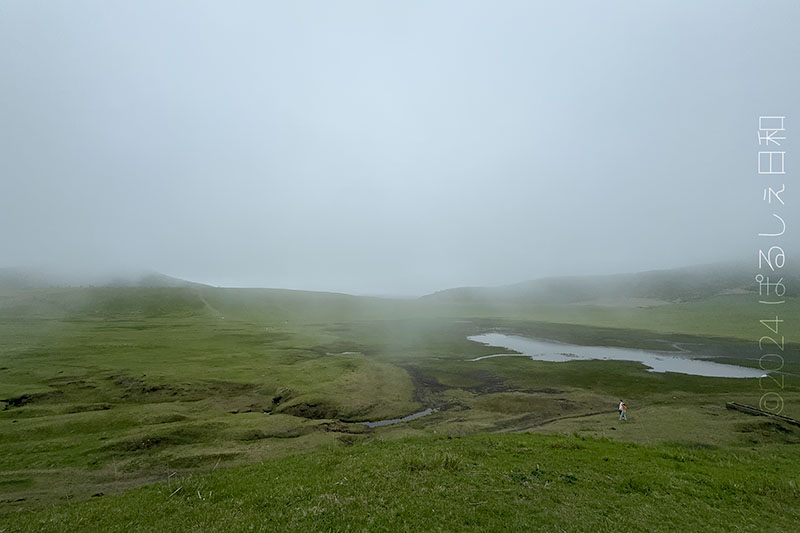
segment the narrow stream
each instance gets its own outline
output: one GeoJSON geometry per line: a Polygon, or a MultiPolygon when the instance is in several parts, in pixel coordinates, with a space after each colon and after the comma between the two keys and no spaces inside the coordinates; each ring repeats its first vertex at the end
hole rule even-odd
{"type": "Polygon", "coordinates": [[[427,408],[425,410],[400,418],[366,422],[360,422],[358,423],[366,425],[371,428],[388,425],[411,421],[412,420],[426,416],[439,411],[439,408],[427,408]]]}

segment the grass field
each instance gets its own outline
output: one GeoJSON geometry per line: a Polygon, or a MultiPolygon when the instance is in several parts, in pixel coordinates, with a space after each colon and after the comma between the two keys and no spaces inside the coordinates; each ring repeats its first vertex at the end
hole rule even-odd
{"type": "Polygon", "coordinates": [[[316,452],[215,473],[175,479],[113,497],[98,498],[36,513],[11,516],[8,530],[78,531],[395,531],[399,530],[496,531],[792,531],[797,526],[800,474],[797,459],[785,445],[766,445],[757,450],[730,451],[694,442],[672,442],[654,446],[624,444],[604,439],[529,435],[504,435],[449,438],[420,438],[320,450],[316,452]]]}
{"type": "MultiPolygon", "coordinates": [[[[566,530],[659,528],[658,516],[678,517],[686,505],[704,507],[697,519],[682,518],[685,529],[719,527],[726,508],[750,530],[760,521],[765,531],[797,518],[798,440],[795,428],[722,409],[729,399],[757,406],[761,392],[757,381],[649,373],[639,364],[609,361],[539,362],[518,358],[466,361],[498,350],[466,340],[469,335],[496,329],[581,344],[670,349],[673,343],[740,364],[757,366],[758,340],[766,332],[753,295],[732,295],[654,307],[481,305],[418,300],[395,300],[293,291],[178,287],[3,290],[0,304],[0,530],[130,530],[134,520],[143,530],[224,529],[215,517],[228,517],[231,531],[257,527],[331,529],[387,528],[396,520],[414,530],[440,517],[443,529],[518,529],[538,523],[566,530]],[[441,411],[410,423],[371,429],[358,422],[403,416],[428,407],[441,411]],[[632,407],[629,424],[617,424],[615,407],[620,396],[632,407]],[[574,512],[586,517],[586,528],[569,525],[574,512]],[[742,482],[747,471],[760,476],[754,486],[742,482]],[[372,493],[376,498],[361,511],[354,510],[372,493]],[[613,504],[622,497],[628,513],[613,504]],[[566,451],[553,444],[568,441],[566,451]]],[[[786,322],[784,414],[800,419],[800,359],[790,325],[800,323],[800,304],[792,297],[781,313],[786,322]]]]}

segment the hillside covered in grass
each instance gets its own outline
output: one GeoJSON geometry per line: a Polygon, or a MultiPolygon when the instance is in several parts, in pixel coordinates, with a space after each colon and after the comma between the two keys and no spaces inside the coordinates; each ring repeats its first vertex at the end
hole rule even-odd
{"type": "Polygon", "coordinates": [[[599,439],[524,434],[418,439],[373,443],[267,461],[258,465],[171,480],[113,497],[98,496],[89,501],[65,504],[35,514],[22,513],[6,517],[4,531],[176,531],[584,531],[610,532],[627,531],[793,531],[800,519],[800,465],[794,448],[773,445],[756,451],[744,449],[733,452],[690,442],[673,442],[651,447],[599,439]]]}
{"type": "MultiPolygon", "coordinates": [[[[701,300],[731,294],[744,294],[757,295],[758,287],[753,278],[760,272],[754,265],[737,262],[726,262],[679,268],[607,275],[550,277],[496,287],[462,287],[443,290],[424,297],[429,300],[460,302],[558,304],[586,304],[650,306],[701,300]]],[[[800,286],[800,270],[788,268],[775,273],[774,281],[780,276],[787,287],[800,286]]]]}
{"type": "MultiPolygon", "coordinates": [[[[586,304],[515,304],[391,299],[276,289],[227,289],[191,285],[183,286],[47,287],[0,289],[0,528],[114,530],[106,514],[121,524],[143,524],[142,529],[179,528],[231,512],[231,531],[249,527],[342,529],[346,516],[366,528],[385,529],[394,517],[417,529],[425,516],[442,516],[444,529],[523,528],[536,516],[548,527],[569,530],[568,515],[579,512],[595,530],[621,519],[635,531],[640,520],[650,529],[658,512],[674,513],[693,498],[712,508],[749,509],[742,499],[762,502],[781,481],[771,469],[775,459],[784,472],[795,472],[797,431],[723,409],[727,400],[756,405],[762,393],[758,381],[650,372],[638,362],[593,360],[549,363],[519,357],[472,360],[499,350],[468,339],[474,334],[501,332],[589,346],[621,346],[683,354],[695,353],[746,366],[757,366],[757,340],[763,330],[752,294],[732,292],[695,300],[641,307],[586,304]],[[427,409],[439,410],[412,422],[371,428],[363,423],[401,417],[427,409]],[[764,473],[762,489],[737,484],[745,464],[764,473]],[[576,436],[566,449],[533,435],[507,436],[518,431],[576,436]],[[616,424],[615,406],[622,396],[632,408],[630,423],[616,424]],[[606,501],[632,498],[640,508],[627,514],[606,501]],[[511,453],[507,442],[529,442],[530,453],[511,453]],[[672,477],[692,468],[687,483],[674,485],[672,477]],[[354,510],[368,494],[377,495],[364,512],[354,510]],[[592,469],[607,463],[624,465],[620,472],[592,469]],[[238,495],[249,487],[262,503],[238,495]],[[167,517],[174,512],[189,513],[172,525],[167,517]],[[676,453],[686,460],[661,461],[661,455],[676,453]],[[655,478],[639,478],[657,464],[655,478]],[[346,478],[354,483],[352,494],[340,482],[346,478]],[[554,463],[528,462],[536,454],[554,463]],[[260,468],[267,483],[253,481],[260,468]],[[294,487],[286,501],[280,487],[294,487]],[[136,489],[167,480],[167,486],[136,489]],[[353,476],[341,470],[353,461],[353,476]],[[394,500],[392,483],[402,483],[394,500]]],[[[796,339],[786,332],[785,414],[800,418],[800,366],[796,339]]],[[[798,298],[786,298],[785,319],[800,321],[798,298]]],[[[711,510],[699,521],[680,524],[712,526],[717,514],[711,510]]]]}

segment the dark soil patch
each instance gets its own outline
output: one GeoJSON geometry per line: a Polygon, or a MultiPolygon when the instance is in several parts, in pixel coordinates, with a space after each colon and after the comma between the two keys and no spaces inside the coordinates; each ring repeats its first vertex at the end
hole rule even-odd
{"type": "Polygon", "coordinates": [[[414,388],[414,392],[413,397],[414,401],[427,405],[432,404],[435,396],[449,389],[447,386],[439,382],[437,378],[426,374],[422,369],[415,365],[400,365],[411,377],[414,388]]]}
{"type": "Polygon", "coordinates": [[[111,409],[111,405],[106,403],[99,403],[95,404],[74,405],[66,412],[71,413],[76,413],[96,411],[107,410],[111,409]]]}
{"type": "Polygon", "coordinates": [[[310,425],[305,425],[277,431],[273,430],[263,430],[255,429],[242,431],[235,437],[239,440],[247,442],[270,438],[288,439],[297,438],[315,431],[317,427],[310,425]]]}
{"type": "Polygon", "coordinates": [[[51,391],[39,393],[26,394],[16,397],[2,400],[7,404],[6,409],[9,407],[20,407],[34,403],[43,403],[56,401],[63,395],[62,391],[57,390],[55,391],[51,391]]]}
{"type": "Polygon", "coordinates": [[[117,374],[108,378],[114,385],[122,389],[121,396],[125,400],[149,403],[167,400],[172,401],[179,399],[185,401],[198,400],[217,397],[234,397],[261,391],[261,386],[256,384],[224,381],[220,380],[207,380],[199,383],[181,384],[159,384],[150,382],[145,379],[122,374],[117,374]]]}
{"type": "Polygon", "coordinates": [[[593,416],[600,414],[617,413],[614,408],[609,410],[594,411],[585,413],[560,416],[546,419],[531,423],[524,423],[527,417],[529,421],[532,419],[536,420],[536,415],[531,415],[517,419],[511,424],[501,424],[495,427],[501,432],[508,432],[517,433],[545,425],[559,420],[575,418],[583,418],[593,416]]]}
{"type": "Polygon", "coordinates": [[[356,423],[349,423],[338,420],[319,424],[317,427],[324,431],[351,434],[361,434],[367,432],[367,425],[356,423]]]}
{"type": "Polygon", "coordinates": [[[124,375],[114,375],[109,377],[112,383],[118,387],[124,389],[123,397],[129,397],[135,395],[145,395],[155,393],[161,391],[166,391],[170,389],[170,387],[165,385],[159,385],[151,384],[142,379],[136,378],[132,376],[124,375]]]}
{"type": "Polygon", "coordinates": [[[755,444],[768,442],[772,443],[793,444],[800,444],[800,428],[791,425],[777,420],[761,420],[761,421],[738,424],[737,431],[742,434],[742,437],[745,442],[755,444]]]}
{"type": "Polygon", "coordinates": [[[471,380],[479,382],[479,384],[469,387],[463,387],[466,389],[479,394],[487,394],[499,392],[508,392],[518,390],[508,385],[506,381],[490,371],[483,369],[479,369],[464,373],[465,377],[471,380]]]}
{"type": "Polygon", "coordinates": [[[275,411],[303,418],[314,419],[334,419],[339,418],[339,413],[337,408],[327,403],[321,402],[305,401],[307,402],[299,402],[288,405],[284,404],[275,411]]]}
{"type": "Polygon", "coordinates": [[[297,395],[296,391],[286,388],[279,388],[275,393],[272,399],[273,404],[276,406],[293,398],[297,395]]]}

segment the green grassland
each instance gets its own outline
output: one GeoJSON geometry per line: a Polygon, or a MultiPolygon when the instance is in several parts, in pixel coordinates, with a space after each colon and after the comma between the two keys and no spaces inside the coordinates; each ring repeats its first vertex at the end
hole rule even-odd
{"type": "Polygon", "coordinates": [[[255,465],[167,481],[121,495],[61,506],[32,515],[27,513],[11,517],[8,530],[89,531],[396,531],[400,530],[479,531],[792,531],[797,527],[800,471],[796,457],[789,454],[787,446],[770,445],[755,451],[746,449],[734,453],[711,446],[681,442],[650,446],[573,436],[486,435],[457,438],[418,438],[323,449],[316,452],[255,465]]]}
{"type": "MultiPolygon", "coordinates": [[[[466,361],[499,350],[466,340],[468,335],[499,330],[582,344],[671,350],[674,344],[740,364],[757,366],[758,338],[769,333],[759,321],[763,309],[752,294],[731,294],[651,307],[396,300],[311,292],[190,286],[162,288],[5,289],[0,292],[0,530],[130,530],[134,521],[145,530],[206,530],[281,529],[390,529],[394,522],[411,529],[438,528],[432,518],[442,519],[441,529],[526,529],[541,524],[552,530],[659,530],[660,516],[672,517],[688,529],[721,527],[726,510],[751,529],[775,530],[797,516],[798,435],[793,427],[723,409],[726,400],[758,405],[759,381],[651,373],[639,364],[608,361],[542,362],[513,358],[466,361]],[[370,429],[358,422],[403,416],[428,407],[441,411],[409,423],[370,429]],[[615,406],[621,396],[631,407],[629,424],[617,424],[615,406]],[[698,517],[679,516],[686,504],[705,509],[698,517]],[[576,512],[585,517],[584,528],[572,522],[576,512]],[[755,485],[742,481],[748,472],[757,476],[755,485]],[[623,498],[627,512],[613,504],[623,498]]],[[[791,297],[780,310],[785,341],[785,414],[800,419],[800,359],[794,325],[800,323],[800,302],[791,297]]]]}

